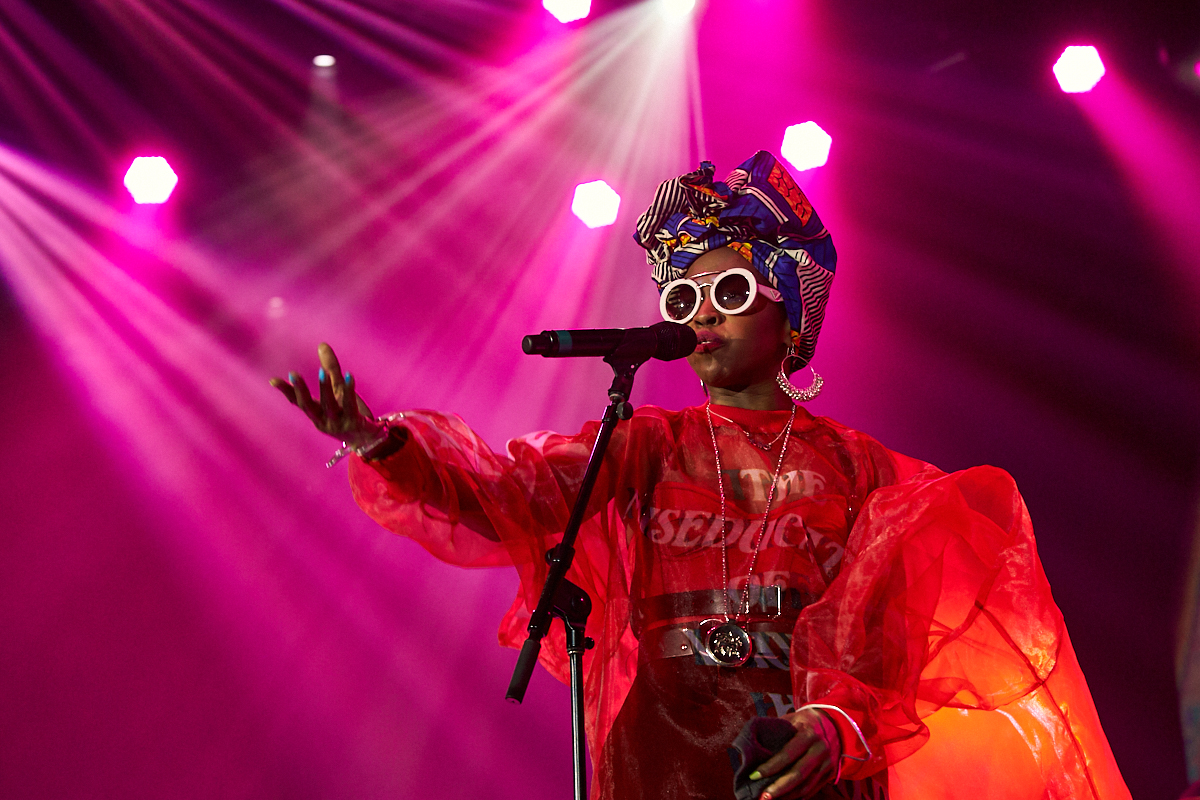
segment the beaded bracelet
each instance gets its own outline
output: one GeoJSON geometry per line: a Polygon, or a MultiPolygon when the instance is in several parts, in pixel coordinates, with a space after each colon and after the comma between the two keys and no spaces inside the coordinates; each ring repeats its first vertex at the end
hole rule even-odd
{"type": "Polygon", "coordinates": [[[376,437],[364,445],[354,446],[344,441],[341,446],[326,463],[327,468],[331,468],[352,453],[362,458],[370,460],[373,451],[382,446],[391,438],[393,422],[404,418],[404,413],[396,413],[379,418],[378,422],[382,422],[382,427],[376,437]]]}

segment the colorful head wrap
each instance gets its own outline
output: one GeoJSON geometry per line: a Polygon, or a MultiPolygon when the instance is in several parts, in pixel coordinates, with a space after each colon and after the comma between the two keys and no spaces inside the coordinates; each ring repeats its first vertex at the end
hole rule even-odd
{"type": "Polygon", "coordinates": [[[669,281],[682,277],[696,259],[706,252],[728,246],[743,255],[783,296],[797,354],[805,365],[813,356],[835,270],[836,253],[830,236],[812,207],[783,165],[771,154],[761,150],[734,170],[723,182],[713,182],[714,164],[706,161],[695,171],[661,184],[650,207],[638,220],[635,240],[649,252],[647,258],[660,291],[669,281]]]}

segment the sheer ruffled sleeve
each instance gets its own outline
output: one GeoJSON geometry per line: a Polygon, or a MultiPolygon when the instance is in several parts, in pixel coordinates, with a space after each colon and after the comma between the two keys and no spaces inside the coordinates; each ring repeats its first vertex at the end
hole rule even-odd
{"type": "MultiPolygon", "coordinates": [[[[546,552],[560,537],[584,471],[597,428],[593,423],[575,438],[548,433],[533,434],[509,441],[506,453],[496,453],[457,416],[426,411],[405,412],[398,421],[408,431],[408,441],[395,455],[371,464],[352,458],[349,478],[354,496],[366,513],[384,527],[413,539],[441,561],[468,567],[540,564],[546,552]]],[[[613,473],[608,459],[592,496],[600,506],[611,496],[613,473]]]]}
{"type": "MultiPolygon", "coordinates": [[[[575,437],[543,432],[512,439],[503,453],[496,453],[456,416],[423,411],[405,413],[400,423],[409,431],[409,440],[396,454],[373,464],[352,458],[349,478],[356,501],[377,523],[415,540],[438,559],[458,565],[476,567],[512,564],[518,570],[520,590],[499,628],[500,643],[520,648],[531,611],[536,605],[546,574],[545,553],[561,539],[598,433],[599,422],[589,422],[575,437]]],[[[654,485],[664,453],[673,451],[672,413],[646,406],[615,428],[576,545],[576,557],[567,577],[587,592],[594,606],[586,628],[598,646],[585,654],[589,739],[594,748],[600,745],[636,671],[636,642],[629,630],[630,544],[615,501],[636,494],[634,487],[654,485]]],[[[540,663],[559,680],[570,681],[562,626],[555,622],[541,649],[540,663]]]]}
{"type": "Polygon", "coordinates": [[[889,767],[893,798],[1044,798],[1127,797],[1039,560],[1027,511],[1010,477],[999,468],[980,467],[949,475],[930,471],[871,493],[851,532],[842,570],[819,602],[802,612],[793,637],[793,670],[798,698],[840,706],[858,722],[874,753],[868,762],[845,761],[844,777],[864,777],[889,767]]]}

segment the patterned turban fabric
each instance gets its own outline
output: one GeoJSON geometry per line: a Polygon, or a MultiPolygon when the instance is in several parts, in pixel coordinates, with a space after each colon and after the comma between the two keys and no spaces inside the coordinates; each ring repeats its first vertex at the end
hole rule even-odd
{"type": "Polygon", "coordinates": [[[742,254],[783,296],[798,358],[806,365],[814,354],[836,266],[836,252],[829,234],[809,202],[784,166],[771,153],[760,151],[739,166],[722,182],[713,182],[714,164],[704,161],[698,170],[660,184],[651,205],[638,220],[634,239],[648,251],[647,259],[660,292],[669,281],[681,278],[700,255],[727,246],[742,254]]]}

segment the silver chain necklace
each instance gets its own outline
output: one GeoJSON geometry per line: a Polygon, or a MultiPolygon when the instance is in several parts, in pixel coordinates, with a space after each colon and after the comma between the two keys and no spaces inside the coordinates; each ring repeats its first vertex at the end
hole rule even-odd
{"type": "Polygon", "coordinates": [[[764,444],[755,440],[753,436],[748,431],[735,421],[719,413],[714,412],[710,412],[719,418],[738,428],[746,437],[749,443],[765,452],[770,452],[776,444],[788,432],[786,427],[769,442],[764,444]]]}
{"type": "MultiPolygon", "coordinates": [[[[735,667],[745,664],[753,653],[753,644],[747,631],[730,616],[728,546],[725,541],[727,521],[723,474],[713,421],[710,401],[705,408],[716,464],[720,499],[722,576],[721,590],[724,596],[724,621],[708,620],[700,625],[707,655],[720,666],[735,667]]],[[[789,435],[797,411],[794,405],[782,434],[783,442],[766,501],[766,506],[758,531],[737,614],[731,616],[749,615],[749,590],[757,559],[763,541],[774,496],[788,446],[789,435]]]]}

